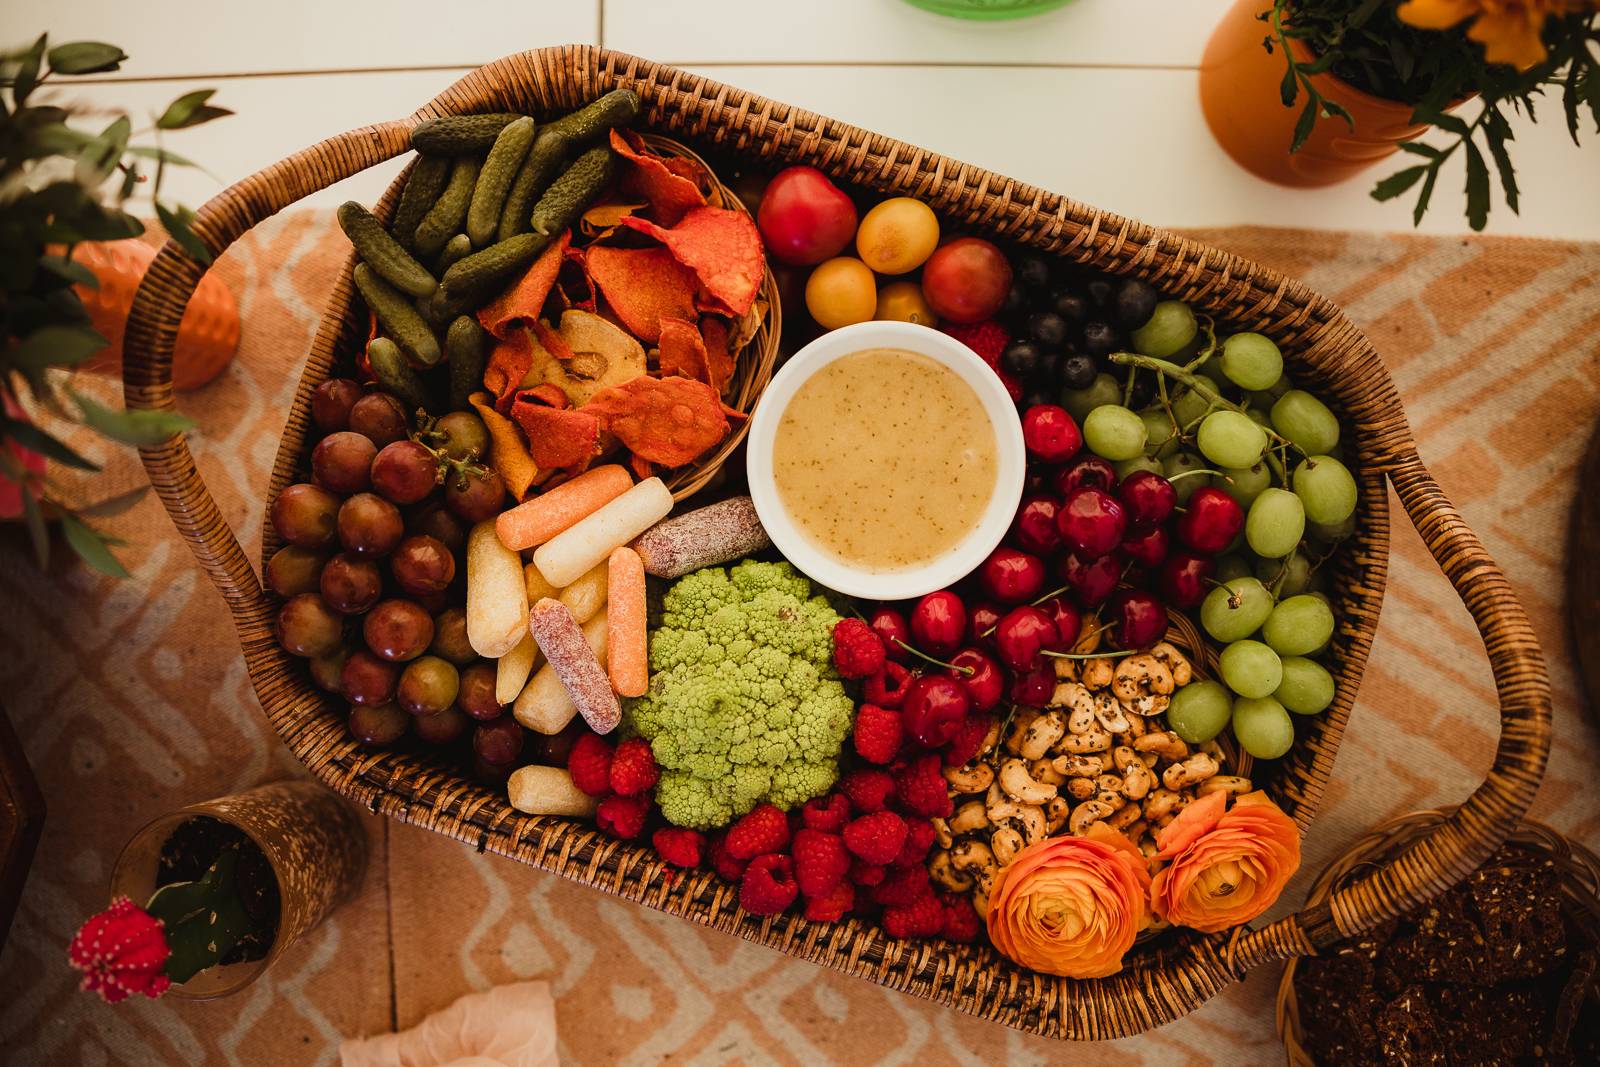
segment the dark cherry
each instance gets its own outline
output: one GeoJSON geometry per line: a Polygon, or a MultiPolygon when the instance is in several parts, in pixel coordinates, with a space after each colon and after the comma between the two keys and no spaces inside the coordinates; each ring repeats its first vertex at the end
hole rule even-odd
{"type": "Polygon", "coordinates": [[[1116,472],[1109,462],[1097,456],[1085,456],[1057,472],[1055,482],[1057,490],[1063,498],[1079,488],[1094,488],[1109,491],[1119,483],[1116,472]]]}
{"type": "Polygon", "coordinates": [[[1060,640],[1060,636],[1050,616],[1040,608],[1032,605],[1023,605],[1013,609],[998,622],[996,632],[996,649],[1002,662],[1016,671],[1027,671],[1037,663],[1041,650],[1054,649],[1060,640]]]}
{"type": "Polygon", "coordinates": [[[1177,535],[1187,546],[1202,554],[1215,555],[1225,550],[1243,528],[1245,516],[1238,503],[1224,491],[1212,486],[1204,486],[1195,490],[1177,524],[1177,535]]]}
{"type": "Polygon", "coordinates": [[[1085,609],[1092,608],[1104,602],[1115,589],[1121,577],[1124,562],[1116,553],[1085,560],[1070,553],[1063,558],[1059,567],[1060,576],[1072,590],[1077,603],[1085,609]]]}
{"type": "Polygon", "coordinates": [[[1128,526],[1127,515],[1122,505],[1106,491],[1094,488],[1078,488],[1067,496],[1057,517],[1057,524],[1065,546],[1075,554],[1084,558],[1100,557],[1112,552],[1122,541],[1128,526]]]}
{"type": "Polygon", "coordinates": [[[1056,628],[1058,636],[1057,641],[1048,648],[1052,651],[1068,652],[1080,636],[1082,627],[1082,617],[1078,609],[1063,597],[1057,596],[1044,601],[1039,607],[1050,619],[1056,628]]]}
{"type": "Polygon", "coordinates": [[[1042,590],[1046,574],[1045,568],[1039,557],[1002,544],[993,551],[980,568],[980,577],[985,593],[1004,604],[1018,604],[1033,599],[1042,590]]]}
{"type": "Polygon", "coordinates": [[[1018,546],[1027,552],[1042,556],[1054,553],[1061,545],[1060,533],[1056,523],[1061,501],[1052,495],[1039,494],[1025,497],[1015,517],[1012,528],[1012,538],[1018,546]]]}
{"type": "Polygon", "coordinates": [[[359,649],[352,652],[345,662],[341,672],[341,691],[350,703],[360,705],[378,705],[388,703],[394,699],[400,669],[396,664],[383,659],[364,649],[359,649]]]}
{"type": "Polygon", "coordinates": [[[1176,489],[1165,477],[1152,471],[1141,470],[1130,473],[1117,487],[1116,496],[1126,511],[1130,525],[1137,529],[1157,526],[1164,522],[1172,512],[1176,503],[1176,489]]]}
{"type": "Polygon", "coordinates": [[[976,604],[970,610],[966,643],[977,646],[993,647],[994,629],[1005,610],[991,602],[984,601],[976,604]]]}
{"type": "Polygon", "coordinates": [[[1146,590],[1120,590],[1107,604],[1112,642],[1120,648],[1133,649],[1149,647],[1163,638],[1168,626],[1168,615],[1166,609],[1155,595],[1146,590]]]}
{"type": "Polygon", "coordinates": [[[1161,567],[1159,585],[1162,596],[1176,608],[1189,609],[1199,606],[1209,592],[1210,582],[1215,574],[1216,566],[1214,558],[1185,550],[1181,548],[1171,553],[1161,567]]]}
{"type": "Polygon", "coordinates": [[[971,699],[965,687],[947,674],[932,674],[917,678],[908,687],[900,708],[903,725],[913,739],[929,748],[939,747],[950,740],[971,709],[971,699]]]}
{"type": "Polygon", "coordinates": [[[920,599],[912,610],[909,623],[916,647],[936,658],[944,658],[960,647],[966,631],[967,613],[965,606],[955,593],[945,590],[928,594],[920,599]]]}
{"type": "Polygon", "coordinates": [[[1135,530],[1126,537],[1121,546],[1121,552],[1127,557],[1143,567],[1152,568],[1159,566],[1167,557],[1170,546],[1170,539],[1165,527],[1157,526],[1143,531],[1135,530]]]}
{"type": "Polygon", "coordinates": [[[979,649],[969,647],[956,652],[950,659],[951,669],[947,672],[965,688],[975,711],[986,712],[995,707],[1004,694],[1006,679],[1005,673],[995,659],[979,649]]]}
{"type": "Polygon", "coordinates": [[[1047,658],[1031,669],[1020,672],[1014,677],[1011,687],[1010,698],[1016,704],[1028,707],[1043,707],[1049,704],[1055,688],[1056,680],[1053,665],[1047,658]]]}
{"type": "Polygon", "coordinates": [[[904,615],[897,610],[887,606],[879,606],[869,618],[869,626],[883,640],[888,658],[902,664],[914,658],[905,646],[913,643],[913,636],[904,615]]]}
{"type": "Polygon", "coordinates": [[[1052,404],[1042,404],[1028,408],[1022,419],[1022,428],[1025,445],[1030,454],[1047,463],[1063,463],[1076,454],[1082,446],[1082,437],[1079,427],[1065,408],[1052,404]]]}

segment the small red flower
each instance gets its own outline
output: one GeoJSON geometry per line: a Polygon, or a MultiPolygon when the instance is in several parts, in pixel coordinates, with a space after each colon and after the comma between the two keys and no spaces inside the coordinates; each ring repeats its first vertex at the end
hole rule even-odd
{"type": "Polygon", "coordinates": [[[172,984],[163,971],[170,952],[161,923],[126,897],[120,897],[106,910],[88,919],[78,931],[68,949],[71,965],[85,973],[81,988],[98,992],[107,1003],[119,1002],[135,992],[154,999],[162,995],[172,984]]]}

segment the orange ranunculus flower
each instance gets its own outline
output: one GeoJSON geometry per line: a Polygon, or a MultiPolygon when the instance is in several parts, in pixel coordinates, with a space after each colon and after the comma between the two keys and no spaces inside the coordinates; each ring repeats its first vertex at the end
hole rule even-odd
{"type": "Polygon", "coordinates": [[[1592,0],[1404,0],[1397,10],[1398,17],[1407,24],[1426,29],[1448,29],[1469,18],[1473,20],[1467,37],[1485,45],[1485,57],[1488,62],[1514,65],[1520,70],[1527,70],[1545,59],[1546,51],[1541,36],[1546,17],[1580,11],[1593,6],[1592,0]]]}
{"type": "Polygon", "coordinates": [[[989,900],[986,922],[991,939],[1000,952],[1019,964],[1039,972],[1074,978],[1104,977],[1121,970],[1123,956],[1147,921],[1150,881],[1145,858],[1124,835],[1098,822],[1082,837],[1066,836],[1046,839],[1027,848],[997,874],[989,900]]]}
{"type": "Polygon", "coordinates": [[[1175,924],[1211,933],[1246,923],[1270,907],[1300,864],[1299,834],[1294,824],[1262,791],[1240,796],[1227,811],[1225,793],[1213,793],[1191,804],[1157,836],[1158,860],[1172,861],[1155,875],[1151,888],[1151,905],[1154,912],[1175,924]]]}

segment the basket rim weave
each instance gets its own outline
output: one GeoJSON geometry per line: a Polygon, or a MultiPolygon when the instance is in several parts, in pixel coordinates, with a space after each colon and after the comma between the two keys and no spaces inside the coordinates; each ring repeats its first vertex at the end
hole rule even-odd
{"type": "MultiPolygon", "coordinates": [[[[1065,199],[976,167],[644,59],[585,45],[524,51],[472,71],[409,118],[362,128],[320,143],[235,184],[199,210],[193,229],[215,256],[257,223],[312,192],[407,150],[412,125],[444,113],[572,108],[614,87],[632,87],[644,100],[644,127],[768,165],[805,162],[867,190],[920,197],[956,224],[1118,274],[1138,276],[1236,327],[1265,332],[1292,354],[1295,373],[1334,405],[1354,437],[1362,523],[1337,572],[1337,703],[1309,726],[1273,791],[1304,831],[1321,797],[1377,624],[1388,552],[1388,484],[1483,633],[1500,699],[1501,739],[1491,774],[1457,813],[1390,865],[1325,901],[1259,929],[1205,937],[1183,932],[1109,978],[1075,982],[1024,971],[987,949],[893,941],[858,921],[825,927],[791,916],[758,919],[736,909],[736,890],[706,872],[667,883],[654,855],[565,820],[522,816],[500,796],[413,756],[361,752],[272,637],[273,604],[200,478],[181,435],[140,450],[148,475],[181,534],[230,606],[254,687],[275,729],[301,760],[334,789],[378,811],[814,961],[1034,1033],[1080,1040],[1127,1036],[1185,1014],[1257,964],[1307,953],[1425,901],[1470,872],[1513,829],[1541,780],[1550,738],[1550,686],[1533,629],[1504,576],[1432,479],[1418,456],[1392,382],[1369,341],[1329,301],[1277,272],[1211,247],[1065,199]]],[[[183,310],[205,268],[169,241],[150,268],[129,316],[124,391],[130,408],[171,408],[171,352],[183,310]]],[[[285,433],[304,428],[310,378],[326,373],[350,321],[325,314],[285,433]]],[[[330,295],[329,311],[348,306],[351,285],[344,276],[330,295]]]]}

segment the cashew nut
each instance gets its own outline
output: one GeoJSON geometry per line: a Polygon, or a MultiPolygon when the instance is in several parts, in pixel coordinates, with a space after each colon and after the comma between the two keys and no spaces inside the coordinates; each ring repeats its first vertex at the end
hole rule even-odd
{"type": "MultiPolygon", "coordinates": [[[[1012,799],[1002,791],[1005,774],[1002,769],[1002,781],[991,786],[986,798],[986,813],[991,823],[997,827],[1011,826],[1019,829],[1022,833],[1026,844],[1032,844],[1045,837],[1045,818],[1041,804],[1024,804],[1012,799]]],[[[1052,787],[1050,797],[1055,795],[1052,787]]]]}
{"type": "Polygon", "coordinates": [[[1202,797],[1215,792],[1223,792],[1237,796],[1250,792],[1252,787],[1250,779],[1244,777],[1224,775],[1219,774],[1201,783],[1196,791],[1198,796],[1202,797]]]}
{"type": "Polygon", "coordinates": [[[1012,718],[1010,727],[1005,737],[1004,746],[1008,751],[1014,754],[1020,751],[1022,740],[1027,730],[1041,713],[1034,709],[1018,709],[1012,718]]]}
{"type": "Polygon", "coordinates": [[[1180,762],[1166,768],[1162,775],[1163,784],[1169,789],[1176,790],[1196,784],[1217,774],[1220,768],[1217,760],[1205,752],[1196,752],[1180,762]]]}
{"type": "Polygon", "coordinates": [[[973,794],[985,792],[994,779],[994,769],[986,763],[974,761],[958,767],[947,767],[942,771],[947,782],[957,794],[973,794]]]}
{"type": "Polygon", "coordinates": [[[1172,824],[1175,820],[1177,816],[1177,812],[1171,812],[1155,821],[1155,830],[1159,835],[1159,832],[1172,824]]]}
{"type": "MultiPolygon", "coordinates": [[[[1142,817],[1123,827],[1123,831],[1128,838],[1137,843],[1148,829],[1148,825],[1142,817]]],[[[1137,805],[1129,805],[1128,808],[1137,810],[1137,805]]]]}
{"type": "Polygon", "coordinates": [[[1191,662],[1171,643],[1163,641],[1153,646],[1149,653],[1166,667],[1176,687],[1186,685],[1193,679],[1191,662]]]}
{"type": "Polygon", "coordinates": [[[1023,733],[1016,749],[1017,754],[1028,760],[1043,758],[1049,750],[1067,731],[1067,720],[1059,709],[1051,709],[1037,716],[1023,733]]]}
{"type": "Polygon", "coordinates": [[[1070,709],[1067,724],[1068,731],[1075,734],[1081,734],[1094,726],[1094,720],[1091,694],[1084,686],[1075,682],[1057,684],[1052,696],[1052,703],[1070,709]]]}
{"type": "Polygon", "coordinates": [[[1100,765],[1100,773],[1111,773],[1116,769],[1114,758],[1110,750],[1104,750],[1094,754],[1094,758],[1098,760],[1100,765]]]}
{"type": "Polygon", "coordinates": [[[1055,761],[1047,758],[1032,760],[1029,764],[1029,774],[1037,781],[1044,782],[1054,786],[1061,786],[1065,781],[1066,775],[1055,768],[1055,761]]]}
{"type": "Polygon", "coordinates": [[[1077,677],[1076,661],[1057,657],[1052,659],[1055,676],[1058,681],[1075,681],[1077,677]]]}
{"type": "Polygon", "coordinates": [[[1097,728],[1082,734],[1068,734],[1057,744],[1057,751],[1078,754],[1103,752],[1112,748],[1113,738],[1109,732],[1097,728]]]}
{"type": "Polygon", "coordinates": [[[935,882],[948,890],[956,892],[968,892],[975,886],[975,879],[964,872],[955,869],[950,852],[944,847],[935,852],[929,863],[929,872],[935,882]]]}
{"type": "Polygon", "coordinates": [[[1071,797],[1078,800],[1087,800],[1097,792],[1093,779],[1086,777],[1069,778],[1066,784],[1066,790],[1071,797]]]}
{"type": "Polygon", "coordinates": [[[993,720],[981,744],[978,756],[982,757],[992,752],[999,742],[1000,724],[999,720],[993,720]]]}
{"type": "Polygon", "coordinates": [[[1119,701],[1130,702],[1141,695],[1158,694],[1170,694],[1174,687],[1174,680],[1166,665],[1154,656],[1147,653],[1126,658],[1119,663],[1115,670],[1112,689],[1119,701]]]}
{"type": "Polygon", "coordinates": [[[1113,734],[1124,734],[1130,730],[1130,720],[1122,705],[1107,692],[1095,693],[1093,705],[1094,718],[1102,728],[1113,734]]]}
{"type": "Polygon", "coordinates": [[[990,844],[996,860],[1001,867],[1009,865],[1024,847],[1023,836],[1015,828],[1007,827],[999,830],[991,837],[990,844]]]}
{"type": "Polygon", "coordinates": [[[1123,794],[1130,800],[1137,801],[1146,796],[1155,785],[1155,778],[1151,770],[1140,760],[1135,758],[1123,770],[1123,794]]]}
{"type": "Polygon", "coordinates": [[[950,852],[951,865],[958,872],[974,879],[978,892],[986,897],[992,887],[998,865],[990,846],[986,843],[970,837],[957,843],[950,852]]]}
{"type": "Polygon", "coordinates": [[[1069,804],[1065,798],[1058,796],[1047,803],[1045,807],[1045,819],[1047,835],[1055,834],[1066,821],[1069,813],[1069,804]]]}
{"type": "Polygon", "coordinates": [[[1100,791],[1120,794],[1124,786],[1122,777],[1110,772],[1106,772],[1097,776],[1096,783],[1097,787],[1100,791]]]}
{"type": "Polygon", "coordinates": [[[1005,793],[1021,803],[1032,805],[1041,805],[1057,795],[1054,784],[1038,782],[1030,775],[1028,765],[1020,759],[1010,759],[1003,763],[999,772],[999,782],[1005,793]]]}
{"type": "Polygon", "coordinates": [[[1148,734],[1135,740],[1133,746],[1138,752],[1151,753],[1175,762],[1184,759],[1189,753],[1188,747],[1176,733],[1169,730],[1148,734]]]}
{"type": "Polygon", "coordinates": [[[1172,813],[1180,798],[1177,792],[1165,788],[1157,788],[1149,793],[1143,804],[1142,811],[1145,818],[1152,822],[1156,822],[1172,813]]]}
{"type": "Polygon", "coordinates": [[[1097,658],[1084,661],[1080,671],[1080,679],[1085,686],[1091,689],[1100,689],[1112,684],[1115,672],[1114,662],[1108,658],[1097,658]]]}
{"type": "Polygon", "coordinates": [[[1101,763],[1096,757],[1089,755],[1061,755],[1055,757],[1051,762],[1052,769],[1065,777],[1094,777],[1101,773],[1101,763]]]}
{"type": "Polygon", "coordinates": [[[1108,805],[1097,800],[1088,800],[1074,809],[1069,818],[1069,831],[1074,835],[1082,835],[1091,824],[1105,819],[1113,814],[1115,809],[1108,805]]]}
{"type": "Polygon", "coordinates": [[[1151,728],[1147,721],[1142,717],[1134,715],[1129,718],[1129,729],[1127,735],[1130,739],[1136,739],[1150,732],[1151,728]]]}
{"type": "Polygon", "coordinates": [[[1113,828],[1126,832],[1128,827],[1141,820],[1142,814],[1137,804],[1125,804],[1114,812],[1108,821],[1113,828]]]}
{"type": "Polygon", "coordinates": [[[1116,769],[1120,772],[1125,772],[1132,764],[1140,762],[1138,754],[1132,747],[1126,744],[1120,744],[1112,750],[1113,762],[1116,769]]]}
{"type": "Polygon", "coordinates": [[[1154,752],[1139,752],[1141,760],[1149,770],[1154,771],[1160,760],[1158,753],[1154,752]]]}
{"type": "Polygon", "coordinates": [[[954,836],[946,819],[936,817],[929,820],[936,833],[936,842],[941,849],[948,849],[953,845],[954,836]]]}
{"type": "Polygon", "coordinates": [[[985,800],[976,798],[957,807],[948,822],[949,829],[956,834],[966,833],[978,830],[989,824],[985,800]]]}

